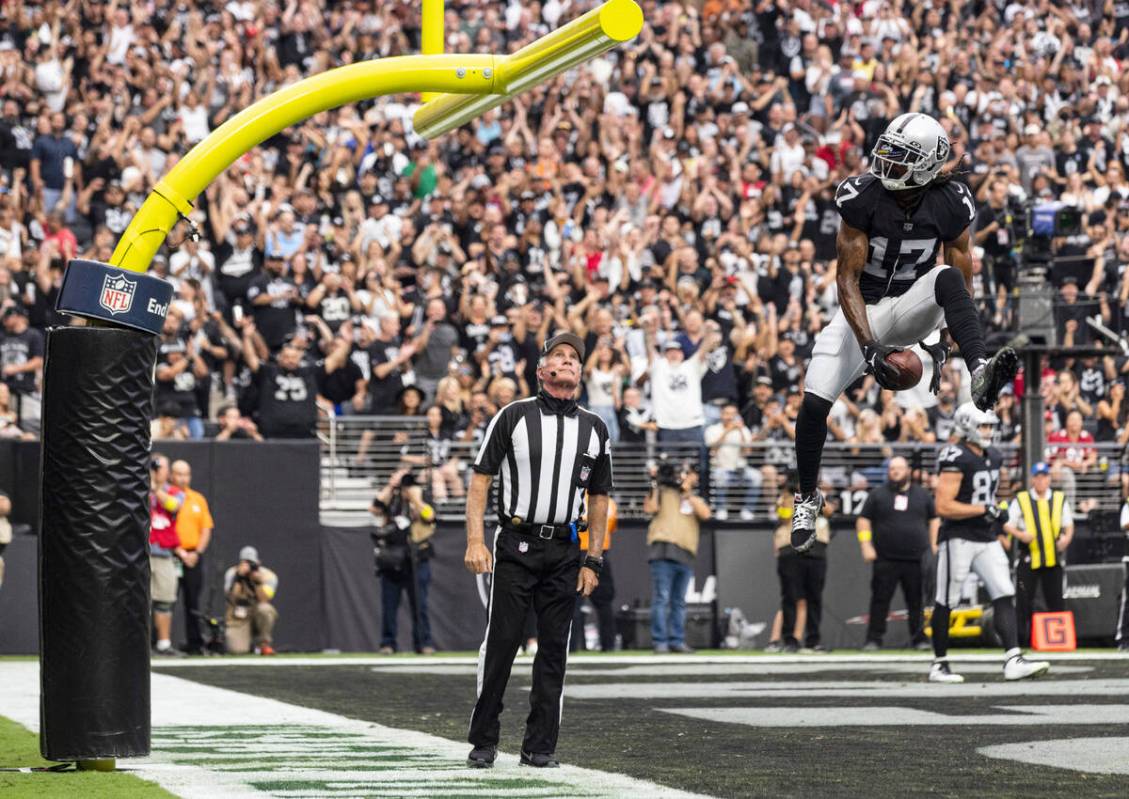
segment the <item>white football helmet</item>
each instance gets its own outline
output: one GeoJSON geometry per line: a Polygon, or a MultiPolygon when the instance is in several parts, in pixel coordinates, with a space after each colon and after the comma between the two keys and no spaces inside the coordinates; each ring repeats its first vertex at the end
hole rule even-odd
{"type": "Polygon", "coordinates": [[[947,160],[950,152],[950,144],[946,132],[936,120],[926,114],[916,113],[905,113],[894,119],[878,139],[871,153],[870,172],[880,179],[886,189],[896,191],[923,186],[934,180],[947,160]]]}
{"type": "Polygon", "coordinates": [[[961,405],[957,410],[954,416],[954,433],[960,439],[975,446],[985,448],[991,445],[994,439],[999,420],[995,413],[991,410],[981,411],[971,401],[961,405]],[[983,431],[986,426],[989,431],[983,431]]]}

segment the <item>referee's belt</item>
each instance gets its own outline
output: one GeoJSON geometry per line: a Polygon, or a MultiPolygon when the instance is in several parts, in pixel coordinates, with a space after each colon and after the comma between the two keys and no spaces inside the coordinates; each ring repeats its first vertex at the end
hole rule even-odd
{"type": "Polygon", "coordinates": [[[568,524],[551,524],[515,523],[510,520],[504,520],[501,525],[503,529],[509,531],[546,540],[559,539],[572,539],[572,527],[568,524]]]}

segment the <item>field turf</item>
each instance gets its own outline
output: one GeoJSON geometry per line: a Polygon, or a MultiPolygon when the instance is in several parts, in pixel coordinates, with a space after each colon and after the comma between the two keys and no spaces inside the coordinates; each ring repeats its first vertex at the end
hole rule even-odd
{"type": "MultiPolygon", "coordinates": [[[[1020,683],[1003,683],[998,658],[953,664],[970,680],[963,686],[935,686],[925,682],[928,660],[808,656],[796,658],[575,658],[570,662],[559,754],[562,762],[638,778],[685,791],[720,797],[901,797],[918,795],[964,797],[1129,797],[1129,658],[1055,661],[1047,678],[1020,683]]],[[[393,659],[339,664],[232,662],[157,668],[164,674],[396,728],[414,730],[458,741],[464,740],[475,691],[475,667],[470,659],[393,659]]],[[[530,660],[518,658],[508,692],[501,750],[518,752],[528,697],[530,660]]]]}
{"type": "MultiPolygon", "coordinates": [[[[58,773],[24,773],[0,770],[0,795],[6,799],[26,799],[46,797],[81,797],[85,799],[157,799],[173,795],[156,785],[125,773],[70,772],[58,773]]],[[[0,715],[0,769],[30,768],[54,765],[39,757],[38,736],[12,721],[0,715]]]]}

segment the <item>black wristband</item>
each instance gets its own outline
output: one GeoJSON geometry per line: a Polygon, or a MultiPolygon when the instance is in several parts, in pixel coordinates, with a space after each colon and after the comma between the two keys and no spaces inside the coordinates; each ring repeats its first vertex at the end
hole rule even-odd
{"type": "Polygon", "coordinates": [[[582,566],[591,570],[598,576],[601,574],[603,566],[603,559],[587,555],[583,561],[582,566]]]}

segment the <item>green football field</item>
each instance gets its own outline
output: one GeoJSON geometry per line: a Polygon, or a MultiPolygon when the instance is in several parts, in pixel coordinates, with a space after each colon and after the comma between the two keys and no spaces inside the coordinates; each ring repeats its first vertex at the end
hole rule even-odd
{"type": "MultiPolygon", "coordinates": [[[[1051,674],[1034,682],[1004,683],[998,653],[964,653],[953,663],[969,682],[956,687],[927,684],[928,659],[916,654],[801,656],[586,656],[570,661],[557,771],[537,771],[516,765],[527,702],[531,659],[518,658],[508,692],[499,765],[489,772],[465,769],[465,736],[475,690],[475,662],[471,656],[184,660],[154,668],[154,756],[121,765],[180,796],[649,797],[970,797],[1129,797],[1129,658],[1104,651],[1053,659],[1051,674]]],[[[35,663],[0,663],[0,713],[30,716],[33,709],[9,685],[31,684],[35,663]]],[[[11,795],[79,796],[61,777],[100,779],[125,775],[35,775],[37,792],[11,795]]]]}
{"type": "Polygon", "coordinates": [[[29,799],[36,797],[56,796],[82,797],[86,799],[155,799],[172,796],[159,786],[126,773],[68,772],[64,773],[18,772],[11,769],[45,768],[56,765],[40,759],[38,737],[17,723],[0,716],[0,795],[7,799],[29,799]]]}
{"type": "MultiPolygon", "coordinates": [[[[1035,798],[1057,794],[1066,783],[1079,787],[1079,796],[1129,797],[1129,659],[1056,662],[1049,677],[1024,683],[1004,683],[996,655],[988,662],[955,663],[970,681],[962,686],[937,686],[924,681],[928,660],[894,662],[857,658],[841,662],[817,657],[665,662],[574,659],[568,677],[559,754],[561,761],[713,796],[841,796],[900,797],[919,795],[1035,798]]],[[[177,676],[395,727],[423,731],[458,741],[464,740],[475,691],[474,663],[442,665],[405,661],[383,665],[176,669],[177,676]]],[[[502,752],[517,753],[527,706],[529,661],[517,660],[503,723],[502,752]]]]}

